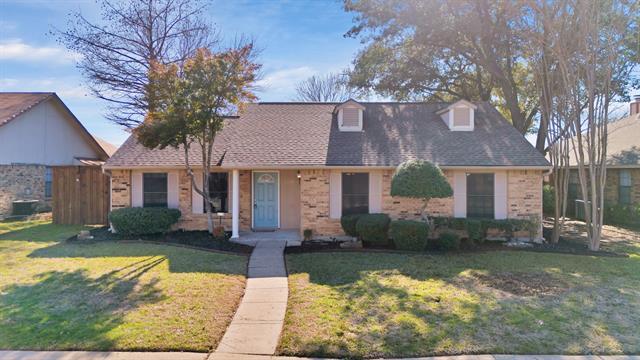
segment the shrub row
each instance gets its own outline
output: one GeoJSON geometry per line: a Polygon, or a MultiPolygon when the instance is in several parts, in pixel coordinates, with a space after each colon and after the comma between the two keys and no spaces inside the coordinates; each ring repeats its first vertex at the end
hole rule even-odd
{"type": "Polygon", "coordinates": [[[143,208],[135,207],[133,208],[124,208],[113,210],[109,215],[109,221],[117,233],[122,235],[129,236],[146,235],[151,234],[164,233],[168,231],[172,225],[178,221],[181,215],[180,211],[176,209],[158,208],[143,208]]]}
{"type": "Polygon", "coordinates": [[[604,223],[613,225],[617,225],[635,227],[640,227],[640,204],[631,205],[610,204],[605,206],[604,217],[604,223]]]}
{"type": "MultiPolygon", "coordinates": [[[[428,239],[429,227],[426,223],[419,221],[403,220],[391,221],[387,214],[360,214],[358,215],[346,215],[341,218],[341,225],[347,235],[357,237],[367,244],[379,246],[388,245],[391,237],[396,248],[402,250],[420,251],[426,248],[428,239]]],[[[539,223],[523,219],[487,220],[444,217],[432,218],[434,228],[440,230],[439,238],[430,240],[429,246],[445,250],[459,249],[461,237],[454,231],[466,231],[469,240],[476,243],[482,243],[486,239],[488,229],[496,229],[505,233],[506,237],[511,237],[515,232],[522,231],[535,232],[539,223]]]]}

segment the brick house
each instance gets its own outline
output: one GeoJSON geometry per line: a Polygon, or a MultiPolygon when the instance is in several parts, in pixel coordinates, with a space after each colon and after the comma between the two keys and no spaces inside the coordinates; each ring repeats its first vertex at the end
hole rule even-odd
{"type": "Polygon", "coordinates": [[[0,92],[0,219],[12,213],[12,203],[16,200],[38,200],[46,209],[51,203],[53,198],[52,187],[52,168],[60,166],[93,166],[97,163],[102,163],[115,151],[115,147],[100,139],[93,137],[56,94],[51,92],[0,92]]]}
{"type": "MultiPolygon", "coordinates": [[[[640,95],[636,95],[634,101],[630,103],[630,109],[629,116],[608,124],[607,153],[607,172],[605,188],[605,202],[609,204],[631,205],[640,204],[640,95]]],[[[571,205],[579,197],[579,182],[577,170],[572,170],[570,174],[568,196],[571,205]]],[[[575,154],[570,153],[570,167],[576,168],[575,154]]],[[[575,207],[570,205],[569,210],[570,214],[575,214],[575,207]]]]}
{"type": "MultiPolygon", "coordinates": [[[[407,159],[424,159],[440,165],[455,191],[452,198],[431,200],[427,210],[434,215],[462,217],[523,218],[542,215],[542,174],[550,168],[544,157],[532,146],[490,104],[461,101],[452,103],[362,103],[351,100],[342,103],[251,103],[241,115],[228,120],[214,147],[216,169],[209,186],[216,199],[212,210],[219,214],[221,222],[237,237],[252,231],[281,229],[312,230],[315,236],[338,236],[343,234],[339,218],[344,214],[361,212],[389,214],[393,219],[419,219],[421,205],[419,201],[390,196],[390,183],[395,167],[407,159]]],[[[182,151],[168,148],[160,150],[145,149],[132,135],[104,165],[112,180],[112,209],[127,207],[164,206],[181,209],[182,217],[177,226],[183,229],[206,229],[203,198],[192,190],[182,151]]],[[[194,152],[190,164],[197,164],[201,157],[194,152]]]]}

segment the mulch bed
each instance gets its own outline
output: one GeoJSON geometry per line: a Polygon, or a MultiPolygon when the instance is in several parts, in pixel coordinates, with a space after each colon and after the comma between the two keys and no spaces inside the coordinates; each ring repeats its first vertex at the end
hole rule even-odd
{"type": "Polygon", "coordinates": [[[90,230],[90,234],[93,236],[93,240],[77,240],[77,234],[66,240],[72,242],[89,242],[112,241],[124,241],[139,240],[162,244],[178,245],[217,251],[246,254],[250,254],[254,248],[250,246],[239,244],[228,241],[215,239],[206,231],[175,231],[164,234],[138,236],[137,238],[125,237],[109,232],[107,227],[101,227],[90,230]]]}

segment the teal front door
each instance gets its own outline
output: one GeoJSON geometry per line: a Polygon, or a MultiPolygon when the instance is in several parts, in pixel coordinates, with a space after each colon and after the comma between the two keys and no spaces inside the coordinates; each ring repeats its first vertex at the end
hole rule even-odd
{"type": "Polygon", "coordinates": [[[253,172],[254,194],[254,209],[253,216],[255,229],[274,229],[278,227],[279,223],[279,190],[279,180],[277,172],[253,172]]]}

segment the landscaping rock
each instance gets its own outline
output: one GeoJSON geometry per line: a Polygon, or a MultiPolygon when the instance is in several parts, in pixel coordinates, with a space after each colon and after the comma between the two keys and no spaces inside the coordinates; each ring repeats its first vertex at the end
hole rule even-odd
{"type": "Polygon", "coordinates": [[[349,249],[359,249],[363,247],[362,241],[348,241],[340,243],[340,247],[342,248],[349,249]]]}

